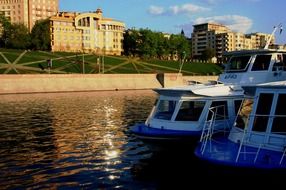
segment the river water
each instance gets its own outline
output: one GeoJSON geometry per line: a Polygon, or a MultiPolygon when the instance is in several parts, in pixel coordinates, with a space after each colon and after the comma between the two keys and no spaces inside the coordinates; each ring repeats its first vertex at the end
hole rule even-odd
{"type": "Polygon", "coordinates": [[[0,95],[0,189],[162,189],[173,187],[190,187],[194,185],[203,185],[198,179],[209,180],[205,178],[217,175],[216,171],[211,171],[193,157],[193,151],[191,147],[180,148],[167,151],[155,152],[129,132],[129,127],[138,122],[143,122],[149,114],[157,95],[152,91],[122,91],[75,93],[28,94],[20,95],[0,95]]]}

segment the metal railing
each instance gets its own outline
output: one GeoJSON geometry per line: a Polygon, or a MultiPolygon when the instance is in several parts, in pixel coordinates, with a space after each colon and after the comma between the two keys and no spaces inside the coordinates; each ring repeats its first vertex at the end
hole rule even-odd
{"type": "Polygon", "coordinates": [[[208,142],[210,143],[210,149],[211,147],[211,142],[213,134],[222,131],[225,135],[226,129],[229,129],[229,125],[228,121],[226,121],[227,116],[226,115],[225,107],[224,105],[220,105],[218,106],[210,107],[209,110],[208,114],[206,116],[206,120],[203,127],[202,132],[200,139],[201,144],[202,142],[201,151],[203,155],[205,149],[208,142]],[[217,118],[221,118],[224,120],[223,125],[224,125],[223,129],[217,128],[216,126],[217,118]],[[223,107],[223,111],[224,110],[222,115],[218,114],[218,109],[220,108],[223,107]],[[207,119],[209,114],[211,114],[210,120],[207,119]]]}

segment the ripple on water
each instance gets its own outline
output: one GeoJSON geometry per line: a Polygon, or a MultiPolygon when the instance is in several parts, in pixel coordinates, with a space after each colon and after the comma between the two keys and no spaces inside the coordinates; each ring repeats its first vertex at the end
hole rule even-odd
{"type": "Polygon", "coordinates": [[[2,189],[15,188],[31,188],[35,189],[68,187],[87,188],[132,188],[149,187],[144,183],[134,180],[131,170],[133,166],[141,160],[150,157],[151,153],[142,143],[128,133],[128,126],[140,121],[144,121],[153,105],[156,95],[150,91],[129,91],[121,92],[108,92],[53,94],[6,95],[1,97],[0,104],[0,184],[2,189]]]}

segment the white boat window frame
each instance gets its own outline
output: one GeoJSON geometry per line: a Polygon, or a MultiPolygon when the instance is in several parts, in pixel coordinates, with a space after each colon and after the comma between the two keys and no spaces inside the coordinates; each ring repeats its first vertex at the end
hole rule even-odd
{"type": "Polygon", "coordinates": [[[272,71],[276,72],[281,71],[286,71],[286,53],[277,53],[276,57],[273,64],[272,71]]]}
{"type": "Polygon", "coordinates": [[[252,112],[255,102],[253,98],[245,98],[242,103],[237,115],[237,117],[235,123],[235,127],[239,128],[237,129],[245,130],[248,126],[252,113],[252,112]]]}
{"type": "MultiPolygon", "coordinates": [[[[272,120],[272,126],[270,132],[273,134],[277,134],[286,135],[286,108],[285,108],[286,92],[284,93],[277,93],[277,99],[275,108],[272,108],[276,110],[274,110],[274,114],[272,120]],[[276,118],[283,119],[279,121],[278,119],[277,124],[280,125],[284,125],[284,132],[283,130],[279,131],[280,130],[275,129],[276,125],[275,126],[276,118]],[[281,113],[281,110],[276,109],[278,108],[282,108],[280,107],[284,108],[284,109],[281,113]],[[282,100],[282,102],[278,101],[280,100],[282,100]],[[280,114],[279,112],[280,110],[280,114]],[[285,97],[282,97],[283,96],[285,97]],[[281,96],[281,99],[280,98],[281,96]]],[[[279,127],[280,128],[282,126],[279,126],[279,127]]]]}
{"type": "MultiPolygon", "coordinates": [[[[202,115],[207,103],[210,100],[204,99],[187,99],[183,100],[180,100],[178,105],[178,109],[176,111],[173,116],[173,121],[180,122],[198,122],[202,116],[202,115]],[[200,113],[199,114],[195,114],[198,116],[196,117],[190,116],[188,120],[178,120],[177,117],[179,116],[182,106],[185,102],[199,102],[203,103],[203,106],[199,108],[201,108],[203,109],[200,109],[200,113]]],[[[190,114],[191,113],[191,111],[193,115],[196,112],[193,110],[188,110],[190,114]]]]}
{"type": "MultiPolygon", "coordinates": [[[[170,121],[172,120],[175,110],[176,111],[179,101],[175,99],[169,98],[159,98],[155,108],[153,118],[156,119],[170,121]],[[165,101],[169,101],[167,102],[173,101],[175,103],[174,108],[172,111],[171,109],[172,113],[169,113],[167,118],[167,116],[165,117],[161,116],[163,117],[156,116],[158,113],[159,115],[158,111],[160,108],[161,101],[162,102],[165,101]]],[[[160,112],[162,112],[161,110],[160,112]]]]}
{"type": "Polygon", "coordinates": [[[257,132],[266,132],[267,130],[270,117],[271,113],[271,110],[273,106],[272,104],[274,103],[275,93],[271,92],[261,92],[256,105],[255,109],[253,113],[253,122],[251,126],[251,130],[257,132]],[[272,96],[271,98],[271,102],[265,100],[261,100],[263,97],[262,95],[266,95],[264,96],[266,98],[270,98],[266,96],[272,96]],[[266,119],[266,121],[263,120],[266,119]]]}
{"type": "Polygon", "coordinates": [[[254,60],[251,65],[250,71],[252,72],[267,71],[268,71],[270,67],[271,69],[271,63],[273,58],[273,54],[258,54],[254,56],[253,60],[254,60]],[[265,57],[268,56],[268,59],[264,61],[266,62],[261,62],[260,56],[261,57],[263,56],[265,57]],[[259,63],[258,61],[259,59],[259,63]]]}
{"type": "Polygon", "coordinates": [[[285,134],[278,133],[274,133],[270,130],[272,130],[273,118],[276,116],[275,113],[277,103],[278,95],[281,94],[286,94],[286,89],[281,90],[281,89],[277,91],[276,89],[269,88],[267,89],[261,89],[257,90],[255,97],[255,100],[253,105],[253,109],[250,115],[250,118],[248,124],[246,128],[246,138],[250,144],[250,145],[253,143],[258,144],[262,144],[268,147],[276,147],[278,150],[280,146],[282,141],[285,143],[285,134]],[[258,102],[257,98],[259,93],[272,93],[273,95],[273,100],[271,108],[269,115],[267,115],[269,118],[267,124],[266,131],[261,132],[259,131],[253,131],[253,124],[257,107],[258,102]]]}
{"type": "MultiPolygon", "coordinates": [[[[226,64],[227,68],[226,66],[225,73],[241,72],[244,72],[248,70],[249,66],[253,61],[253,55],[249,54],[250,55],[235,55],[230,57],[226,64]],[[239,57],[246,57],[248,56],[249,58],[247,63],[246,63],[244,68],[239,69],[235,69],[231,68],[232,64],[231,62],[233,59],[237,59],[239,57]]],[[[237,63],[236,64],[237,66],[237,63]]]]}
{"type": "MultiPolygon", "coordinates": [[[[216,112],[215,110],[216,114],[215,120],[228,120],[229,118],[230,113],[229,112],[229,107],[232,106],[230,101],[228,100],[230,99],[223,99],[219,100],[213,99],[215,100],[212,100],[210,105],[209,110],[212,109],[217,109],[216,112]],[[226,107],[225,105],[213,105],[213,104],[218,102],[222,102],[226,103],[226,107]],[[222,116],[220,113],[220,116],[217,112],[218,109],[220,110],[221,108],[225,110],[222,111],[224,112],[222,116]]],[[[209,120],[211,119],[211,113],[209,112],[206,117],[208,121],[209,120]]],[[[233,99],[232,101],[234,101],[233,99]]]]}

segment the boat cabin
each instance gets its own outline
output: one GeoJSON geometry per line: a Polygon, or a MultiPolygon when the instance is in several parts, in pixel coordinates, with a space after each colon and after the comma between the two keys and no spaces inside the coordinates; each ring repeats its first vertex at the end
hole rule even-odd
{"type": "Polygon", "coordinates": [[[286,50],[272,49],[261,49],[259,50],[245,50],[229,52],[225,53],[226,61],[224,73],[220,74],[218,81],[227,84],[229,83],[234,84],[249,84],[260,83],[285,80],[286,78],[286,50]]]}
{"type": "MultiPolygon", "coordinates": [[[[214,163],[242,167],[260,168],[267,169],[267,168],[276,169],[286,168],[286,85],[286,81],[267,83],[254,86],[248,86],[242,87],[245,91],[246,96],[239,111],[236,119],[230,132],[227,137],[220,136],[216,137],[212,135],[204,135],[203,132],[201,140],[195,151],[195,155],[202,159],[214,163]]],[[[212,133],[211,128],[208,132],[212,133]]]]}
{"type": "MultiPolygon", "coordinates": [[[[243,102],[241,110],[240,110],[236,121],[234,127],[233,127],[229,136],[229,140],[236,142],[241,142],[245,145],[257,147],[261,147],[264,149],[274,150],[283,152],[286,147],[286,84],[284,81],[284,85],[280,86],[271,86],[265,85],[258,87],[255,91],[251,92],[254,96],[254,99],[250,98],[246,98],[243,102]]],[[[244,87],[249,89],[253,87],[244,87]]]]}
{"type": "Polygon", "coordinates": [[[168,139],[193,136],[198,140],[204,127],[210,124],[207,122],[211,121],[215,128],[223,130],[228,130],[231,128],[243,99],[243,91],[241,88],[235,89],[234,87],[222,84],[211,85],[201,84],[192,85],[181,87],[155,89],[159,96],[149,116],[146,120],[144,124],[139,124],[132,128],[132,132],[143,138],[156,138],[160,139],[164,138],[168,139]]]}

